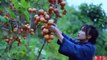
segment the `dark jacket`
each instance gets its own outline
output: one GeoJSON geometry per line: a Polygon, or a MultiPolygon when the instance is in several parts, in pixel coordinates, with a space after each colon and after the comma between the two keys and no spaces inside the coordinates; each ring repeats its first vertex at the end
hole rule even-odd
{"type": "Polygon", "coordinates": [[[69,60],[93,60],[93,58],[95,54],[96,49],[94,45],[88,42],[83,43],[78,40],[71,38],[63,33],[61,34],[64,36],[62,44],[58,39],[58,42],[56,42],[60,45],[59,49],[59,53],[60,53],[69,57],[69,60]]]}

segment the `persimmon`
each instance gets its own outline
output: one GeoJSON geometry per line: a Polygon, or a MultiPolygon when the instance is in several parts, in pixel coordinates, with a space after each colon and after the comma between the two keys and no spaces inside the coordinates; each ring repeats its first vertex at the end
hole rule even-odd
{"type": "Polygon", "coordinates": [[[9,39],[6,39],[7,44],[9,41],[9,39]]]}
{"type": "Polygon", "coordinates": [[[50,6],[49,10],[52,11],[54,10],[54,7],[50,6]]]}
{"type": "Polygon", "coordinates": [[[15,28],[14,27],[13,32],[17,32],[17,28],[15,28]]]}
{"type": "Polygon", "coordinates": [[[44,24],[42,27],[41,25],[41,29],[45,28],[44,24]]]}
{"type": "Polygon", "coordinates": [[[52,3],[52,0],[48,0],[49,3],[52,3]]]}
{"type": "Polygon", "coordinates": [[[49,3],[56,3],[56,0],[48,0],[49,3]]]}
{"type": "Polygon", "coordinates": [[[41,34],[44,36],[46,33],[45,34],[42,30],[41,34]]]}
{"type": "Polygon", "coordinates": [[[46,39],[47,43],[48,43],[52,42],[51,41],[49,38],[47,41],[46,39]]]}
{"type": "Polygon", "coordinates": [[[47,34],[48,35],[44,35],[44,37],[47,41],[49,39],[49,35],[47,34]]]}
{"type": "Polygon", "coordinates": [[[66,10],[63,10],[63,15],[64,15],[68,12],[66,10]]]}
{"type": "Polygon", "coordinates": [[[35,20],[36,18],[37,16],[38,18],[38,15],[34,15],[35,20]]]}
{"type": "Polygon", "coordinates": [[[13,40],[13,37],[10,37],[9,40],[13,40]]]}
{"type": "Polygon", "coordinates": [[[30,32],[31,35],[34,35],[34,32],[30,32]]]}
{"type": "Polygon", "coordinates": [[[38,15],[36,18],[36,21],[39,21],[40,19],[40,17],[38,15]]]}
{"type": "Polygon", "coordinates": [[[31,14],[33,12],[32,8],[29,8],[28,10],[31,14]]]}
{"type": "Polygon", "coordinates": [[[42,9],[39,10],[39,15],[44,15],[44,10],[42,9]]]}
{"type": "Polygon", "coordinates": [[[45,16],[46,21],[47,20],[51,17],[47,14],[45,16]]]}
{"type": "Polygon", "coordinates": [[[56,0],[53,0],[54,3],[56,3],[56,0]]]}
{"type": "Polygon", "coordinates": [[[44,12],[44,15],[47,15],[47,12],[44,12]]]}
{"type": "Polygon", "coordinates": [[[48,12],[49,16],[50,15],[54,12],[50,10],[48,12]]]}
{"type": "Polygon", "coordinates": [[[44,26],[45,28],[49,28],[51,26],[49,24],[45,24],[44,26]]]}
{"type": "Polygon", "coordinates": [[[23,29],[21,27],[20,31],[23,32],[23,29]]]}
{"type": "Polygon", "coordinates": [[[54,20],[52,19],[48,21],[48,24],[52,25],[53,23],[54,25],[54,20]]]}
{"type": "Polygon", "coordinates": [[[48,33],[50,31],[48,29],[44,28],[43,31],[43,33],[48,33]]]}
{"type": "Polygon", "coordinates": [[[9,17],[8,16],[4,16],[4,18],[9,19],[9,17]]]}
{"type": "Polygon", "coordinates": [[[47,22],[44,17],[41,17],[40,20],[41,22],[46,23],[47,22]]]}
{"type": "Polygon", "coordinates": [[[27,24],[23,26],[27,29],[30,29],[30,25],[28,24],[27,24]]]}
{"type": "Polygon", "coordinates": [[[34,32],[34,29],[30,29],[30,32],[34,32]]]}
{"type": "Polygon", "coordinates": [[[58,14],[58,17],[62,17],[62,14],[58,14]]]}
{"type": "Polygon", "coordinates": [[[13,8],[13,4],[11,4],[9,6],[11,10],[13,8]]]}
{"type": "Polygon", "coordinates": [[[62,2],[64,0],[58,0],[58,4],[62,2]]]}
{"type": "Polygon", "coordinates": [[[40,22],[38,21],[34,21],[34,24],[38,24],[40,22]]]}
{"type": "Polygon", "coordinates": [[[51,33],[51,35],[49,35],[49,37],[52,41],[54,38],[54,37],[51,33]]]}
{"type": "Polygon", "coordinates": [[[36,8],[32,8],[32,12],[36,12],[36,8]]]}
{"type": "Polygon", "coordinates": [[[65,6],[66,5],[65,1],[63,1],[59,4],[62,6],[65,6]]]}
{"type": "Polygon", "coordinates": [[[54,13],[59,13],[58,9],[56,7],[54,10],[54,13]]]}
{"type": "Polygon", "coordinates": [[[24,36],[22,37],[25,39],[28,37],[24,36]]]}

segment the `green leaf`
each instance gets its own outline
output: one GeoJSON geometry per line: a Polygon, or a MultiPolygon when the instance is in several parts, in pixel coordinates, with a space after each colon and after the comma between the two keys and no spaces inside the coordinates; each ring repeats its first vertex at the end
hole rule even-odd
{"type": "Polygon", "coordinates": [[[13,11],[9,8],[8,7],[8,12],[12,18],[16,18],[16,16],[13,11]]]}
{"type": "Polygon", "coordinates": [[[26,8],[30,7],[30,3],[26,2],[25,0],[21,0],[21,2],[20,2],[23,8],[28,9],[26,8]]]}
{"type": "Polygon", "coordinates": [[[12,0],[12,2],[17,10],[18,8],[19,10],[20,5],[18,0],[12,0]]]}
{"type": "Polygon", "coordinates": [[[26,4],[25,0],[21,0],[22,7],[26,8],[27,2],[26,4]]]}
{"type": "Polygon", "coordinates": [[[8,22],[8,20],[1,16],[0,17],[0,22],[8,22]]]}
{"type": "Polygon", "coordinates": [[[0,8],[0,10],[3,10],[3,8],[0,8]]]}
{"type": "Polygon", "coordinates": [[[13,3],[17,3],[19,1],[17,0],[12,0],[13,3]]]}
{"type": "Polygon", "coordinates": [[[24,11],[24,14],[27,22],[30,22],[29,15],[28,11],[24,11]]]}

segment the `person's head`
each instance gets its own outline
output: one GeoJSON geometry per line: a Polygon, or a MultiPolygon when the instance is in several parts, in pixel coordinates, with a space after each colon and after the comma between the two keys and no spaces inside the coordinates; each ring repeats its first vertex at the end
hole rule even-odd
{"type": "Polygon", "coordinates": [[[78,39],[81,41],[86,41],[91,43],[94,44],[96,43],[96,40],[98,36],[99,35],[97,30],[94,26],[90,25],[84,25],[80,28],[82,29],[78,32],[78,39]]]}

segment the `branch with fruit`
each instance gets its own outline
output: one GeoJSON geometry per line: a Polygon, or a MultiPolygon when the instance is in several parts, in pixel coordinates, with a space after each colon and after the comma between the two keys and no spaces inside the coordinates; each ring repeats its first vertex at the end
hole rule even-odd
{"type": "Polygon", "coordinates": [[[34,24],[37,25],[40,23],[44,23],[42,27],[42,34],[47,42],[49,43],[50,41],[54,39],[54,37],[51,31],[49,31],[49,27],[54,24],[55,24],[58,19],[58,17],[61,18],[63,13],[64,16],[66,14],[66,10],[64,9],[65,5],[65,1],[61,0],[48,0],[48,1],[50,5],[48,11],[43,11],[45,10],[41,9],[37,11],[38,10],[34,8],[30,8],[27,10],[31,13],[39,12],[37,13],[39,14],[35,14],[34,17],[34,24]],[[63,10],[62,14],[59,12],[61,8],[62,12],[63,10]],[[57,18],[53,18],[53,15],[57,16],[55,17],[57,18]],[[60,9],[58,9],[58,4],[60,7],[60,9]]]}
{"type": "Polygon", "coordinates": [[[42,47],[40,52],[39,53],[38,58],[42,50],[46,43],[46,42],[49,43],[54,39],[54,35],[53,35],[52,31],[49,30],[49,27],[57,23],[58,18],[60,18],[64,15],[66,14],[65,6],[66,4],[64,0],[48,0],[49,4],[49,8],[48,10],[36,8],[27,8],[27,9],[20,5],[22,4],[18,1],[18,3],[16,6],[14,2],[13,4],[13,0],[12,2],[11,0],[8,7],[10,8],[5,8],[6,11],[0,11],[1,16],[2,16],[8,21],[4,23],[3,22],[2,28],[3,26],[6,30],[7,28],[7,34],[8,32],[7,36],[4,36],[3,39],[5,39],[7,43],[8,43],[11,47],[14,42],[18,42],[17,46],[18,44],[18,47],[21,43],[22,36],[25,40],[27,37],[27,35],[33,35],[35,34],[35,30],[36,32],[38,28],[39,29],[41,29],[37,27],[38,26],[40,25],[38,24],[42,24],[41,28],[42,29],[42,32],[41,33],[45,40],[45,41],[42,47]],[[20,11],[22,10],[20,9],[25,9],[25,11],[29,12],[28,14],[30,15],[28,19],[28,20],[30,19],[29,23],[28,21],[27,23],[25,16],[22,16],[24,15],[20,13],[24,13],[24,10],[20,11]],[[36,26],[36,27],[36,29],[35,28],[32,28],[32,26],[36,26]],[[19,7],[15,7],[18,5],[19,7]],[[17,8],[21,8],[19,9],[17,8]],[[5,13],[3,14],[1,13],[5,13]]]}
{"type": "MultiPolygon", "coordinates": [[[[54,39],[54,35],[53,35],[52,31],[49,30],[49,28],[53,25],[57,23],[58,18],[61,18],[63,13],[64,16],[66,13],[66,11],[64,7],[65,7],[65,1],[61,0],[48,0],[48,1],[50,4],[48,11],[43,11],[45,10],[41,9],[38,11],[38,14],[35,14],[34,17],[34,24],[37,25],[40,23],[43,23],[42,27],[40,28],[42,28],[42,32],[41,32],[44,37],[45,41],[46,40],[42,46],[42,47],[39,52],[39,54],[37,58],[37,60],[39,59],[41,52],[44,47],[47,41],[47,43],[48,43],[52,42],[50,41],[54,39]],[[62,14],[59,12],[61,8],[62,12],[63,10],[62,14]],[[60,5],[60,9],[59,10],[57,5],[60,5]],[[55,17],[56,18],[53,18],[53,14],[55,17]]],[[[33,8],[29,8],[29,11],[30,13],[37,11],[37,10],[33,8]],[[36,11],[34,11],[34,10],[35,10],[36,11]]]]}

